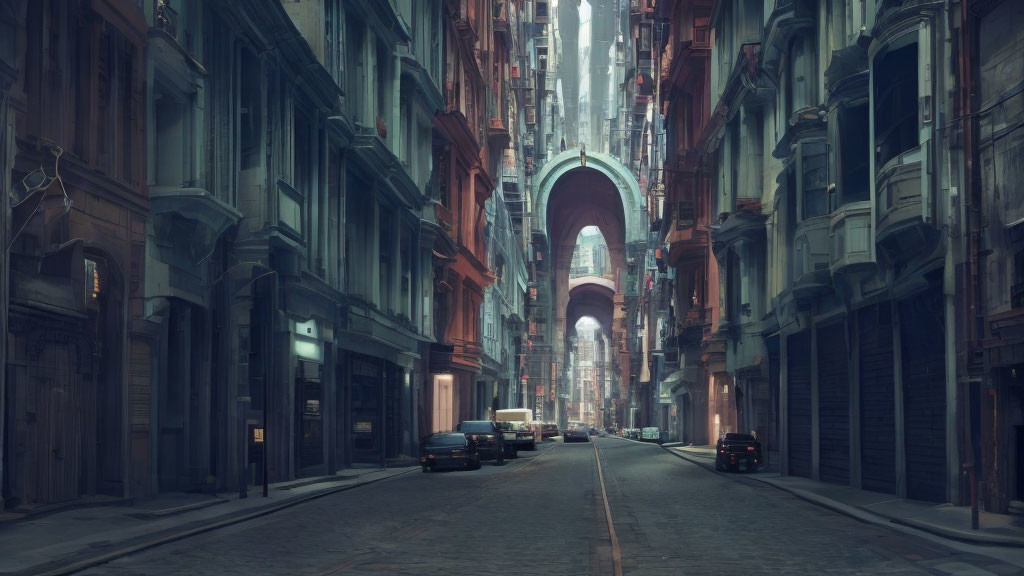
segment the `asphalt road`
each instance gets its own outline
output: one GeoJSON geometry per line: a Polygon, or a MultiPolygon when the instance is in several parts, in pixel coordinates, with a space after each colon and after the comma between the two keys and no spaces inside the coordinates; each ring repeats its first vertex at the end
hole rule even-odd
{"type": "Polygon", "coordinates": [[[713,473],[651,445],[604,437],[592,443],[567,444],[549,442],[500,467],[486,462],[480,471],[421,474],[416,472],[305,503],[261,518],[145,551],[83,572],[90,575],[199,574],[501,574],[507,576],[613,574],[613,555],[596,461],[599,454],[624,575],[699,574],[1016,574],[1018,568],[984,557],[959,553],[932,542],[882,527],[867,525],[808,503],[773,488],[738,477],[713,473]]]}

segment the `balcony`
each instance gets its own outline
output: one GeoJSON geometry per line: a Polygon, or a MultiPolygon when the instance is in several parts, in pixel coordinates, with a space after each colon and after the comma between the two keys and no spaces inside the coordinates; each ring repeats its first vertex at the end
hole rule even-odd
{"type": "Polygon", "coordinates": [[[834,275],[844,274],[855,268],[862,267],[866,264],[874,264],[871,255],[871,208],[870,201],[848,203],[832,213],[830,221],[830,269],[834,275]]]}
{"type": "Polygon", "coordinates": [[[671,225],[666,238],[669,247],[668,264],[674,267],[704,261],[709,243],[709,228],[706,222],[700,220],[695,213],[694,202],[684,201],[676,204],[671,225]]]}
{"type": "Polygon", "coordinates": [[[511,135],[508,128],[502,118],[494,117],[489,119],[488,124],[488,139],[491,144],[501,150],[505,149],[511,141],[511,135]]]}
{"type": "Polygon", "coordinates": [[[641,16],[646,14],[651,15],[654,13],[654,0],[630,0],[630,16],[641,16]]]}
{"type": "Polygon", "coordinates": [[[765,242],[765,222],[767,217],[754,210],[740,210],[732,214],[726,213],[727,217],[721,225],[712,227],[712,233],[713,249],[716,254],[724,253],[730,246],[742,240],[754,242],[765,242]]]}
{"type": "Polygon", "coordinates": [[[678,324],[675,333],[675,344],[680,347],[700,344],[705,338],[710,336],[710,328],[712,316],[713,308],[690,308],[678,324]]]}
{"type": "Polygon", "coordinates": [[[475,27],[476,23],[476,10],[477,0],[455,0],[451,2],[452,10],[452,17],[455,22],[456,28],[461,37],[473,43],[478,36],[478,32],[475,27]]]}
{"type": "Polygon", "coordinates": [[[775,6],[770,15],[764,33],[763,55],[762,66],[772,77],[776,77],[781,62],[792,38],[802,31],[813,29],[815,22],[815,13],[806,0],[776,0],[775,6]]]}
{"type": "Polygon", "coordinates": [[[500,13],[496,11],[493,18],[493,30],[496,35],[501,36],[507,41],[511,41],[511,29],[510,22],[507,15],[507,7],[500,8],[500,13]]]}
{"type": "Polygon", "coordinates": [[[924,222],[922,208],[921,147],[916,147],[894,158],[881,169],[876,179],[876,224],[875,241],[890,263],[905,262],[926,251],[937,239],[938,231],[924,222]]]}
{"type": "Polygon", "coordinates": [[[791,294],[802,306],[808,306],[815,300],[831,291],[831,280],[829,264],[829,234],[830,220],[827,215],[808,219],[797,225],[794,237],[795,250],[791,294]]]}

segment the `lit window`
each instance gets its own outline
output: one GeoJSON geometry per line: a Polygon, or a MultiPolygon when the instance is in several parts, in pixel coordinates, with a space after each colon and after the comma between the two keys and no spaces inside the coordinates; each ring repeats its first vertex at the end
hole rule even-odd
{"type": "Polygon", "coordinates": [[[98,299],[98,296],[100,292],[100,278],[97,263],[87,259],[85,262],[85,287],[87,296],[94,300],[98,299]]]}

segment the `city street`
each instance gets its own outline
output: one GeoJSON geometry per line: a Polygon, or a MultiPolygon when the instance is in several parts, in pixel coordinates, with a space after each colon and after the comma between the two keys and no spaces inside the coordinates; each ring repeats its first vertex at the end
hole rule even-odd
{"type": "Polygon", "coordinates": [[[253,520],[153,549],[88,570],[84,574],[578,574],[614,574],[613,556],[595,454],[599,456],[624,574],[1016,574],[1020,569],[985,557],[962,554],[923,539],[857,521],[813,505],[745,477],[716,474],[668,453],[657,446],[614,438],[595,438],[593,443],[548,442],[501,467],[486,461],[481,470],[423,474],[417,469],[392,479],[322,498],[253,520]]]}

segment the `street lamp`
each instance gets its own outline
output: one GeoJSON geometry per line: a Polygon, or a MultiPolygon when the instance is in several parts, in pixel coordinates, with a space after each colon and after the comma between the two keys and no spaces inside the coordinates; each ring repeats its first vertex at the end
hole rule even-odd
{"type": "MultiPolygon", "coordinates": [[[[274,315],[273,311],[277,301],[277,282],[274,282],[271,292],[271,311],[269,319],[264,328],[264,333],[271,337],[264,337],[262,348],[265,364],[262,391],[262,459],[262,497],[269,497],[268,454],[268,390],[274,371],[274,357],[272,349],[274,315]]],[[[243,290],[250,287],[258,280],[273,275],[277,276],[277,271],[258,261],[246,261],[237,263],[228,268],[209,285],[214,287],[238,269],[248,269],[250,277],[242,284],[232,290],[228,296],[229,301],[243,290]],[[257,270],[263,271],[253,276],[257,270]]],[[[244,412],[242,416],[243,430],[242,436],[244,445],[241,458],[239,498],[247,498],[247,490],[246,465],[249,439],[244,412]]],[[[239,396],[238,400],[242,405],[251,401],[251,396],[239,396]]]]}

